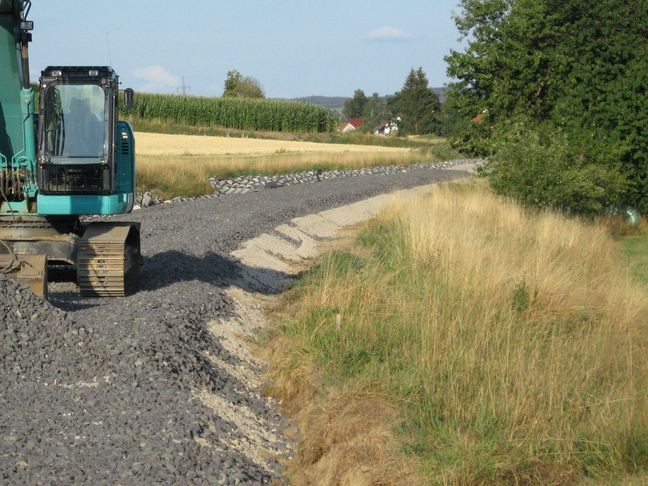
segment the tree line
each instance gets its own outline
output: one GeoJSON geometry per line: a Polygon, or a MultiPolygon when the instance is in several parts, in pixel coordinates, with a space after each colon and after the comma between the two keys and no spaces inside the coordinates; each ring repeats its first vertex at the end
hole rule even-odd
{"type": "MultiPolygon", "coordinates": [[[[399,119],[400,132],[407,134],[443,133],[443,117],[439,98],[429,86],[429,82],[423,68],[417,69],[411,69],[406,78],[401,90],[389,96],[381,96],[374,92],[369,98],[362,89],[355,90],[353,97],[345,101],[342,111],[342,116],[347,119],[362,118],[363,122],[362,128],[367,131],[371,130],[382,122],[388,122],[399,119]]],[[[264,98],[265,94],[260,82],[253,77],[244,75],[237,70],[233,69],[227,72],[224,84],[223,98],[264,98]]]]}
{"type": "Polygon", "coordinates": [[[468,42],[464,51],[452,51],[446,58],[449,75],[456,80],[449,85],[447,111],[452,144],[463,151],[489,157],[485,172],[494,188],[501,193],[535,206],[561,208],[573,213],[593,214],[631,204],[646,214],[648,207],[648,1],[637,0],[460,0],[460,14],[455,19],[458,29],[468,42]]]}
{"type": "Polygon", "coordinates": [[[405,80],[402,89],[390,96],[381,97],[378,93],[374,93],[368,98],[362,89],[355,90],[354,95],[344,103],[342,114],[346,119],[363,118],[362,129],[371,130],[380,123],[400,119],[400,128],[402,133],[421,134],[438,133],[442,124],[440,99],[430,87],[427,77],[422,68],[417,69],[411,69],[405,80]]]}

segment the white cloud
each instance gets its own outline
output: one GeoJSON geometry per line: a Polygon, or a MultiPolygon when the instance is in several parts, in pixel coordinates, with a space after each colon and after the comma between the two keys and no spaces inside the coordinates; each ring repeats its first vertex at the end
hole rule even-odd
{"type": "Polygon", "coordinates": [[[404,32],[399,29],[389,25],[386,25],[375,29],[368,33],[367,38],[370,40],[407,40],[415,38],[412,34],[404,32]]]}
{"type": "Polygon", "coordinates": [[[145,91],[164,91],[175,90],[181,83],[180,77],[174,75],[162,66],[158,65],[152,65],[133,69],[131,73],[133,77],[145,83],[138,90],[145,91]]]}

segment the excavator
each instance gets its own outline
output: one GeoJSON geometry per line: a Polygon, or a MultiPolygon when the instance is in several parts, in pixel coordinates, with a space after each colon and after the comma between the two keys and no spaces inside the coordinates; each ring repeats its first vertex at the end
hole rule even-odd
{"type": "Polygon", "coordinates": [[[119,98],[128,108],[134,105],[134,92],[126,88],[120,98],[119,79],[113,68],[105,66],[51,66],[43,69],[39,81],[37,98],[30,81],[28,47],[32,39],[33,22],[28,19],[31,0],[0,0],[0,272],[47,298],[48,288],[48,269],[66,267],[74,273],[81,294],[85,296],[124,296],[134,288],[138,266],[142,264],[139,223],[88,220],[88,215],[113,215],[131,212],[134,204],[135,187],[134,134],[129,122],[118,121],[119,98]]]}

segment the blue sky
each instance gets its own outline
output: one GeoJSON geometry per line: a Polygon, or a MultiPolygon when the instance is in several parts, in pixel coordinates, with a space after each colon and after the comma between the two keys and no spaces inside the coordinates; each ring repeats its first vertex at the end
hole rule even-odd
{"type": "Polygon", "coordinates": [[[422,66],[432,86],[441,86],[448,82],[443,56],[459,46],[458,35],[451,16],[457,9],[457,0],[391,0],[357,1],[265,0],[207,1],[114,0],[108,3],[97,0],[34,0],[30,16],[35,23],[34,40],[31,46],[31,68],[34,79],[46,65],[111,64],[118,72],[124,85],[140,91],[176,93],[184,78],[191,95],[221,96],[227,70],[234,69],[259,80],[268,97],[286,98],[312,95],[351,96],[358,87],[368,93],[390,94],[400,89],[410,68],[422,66]]]}

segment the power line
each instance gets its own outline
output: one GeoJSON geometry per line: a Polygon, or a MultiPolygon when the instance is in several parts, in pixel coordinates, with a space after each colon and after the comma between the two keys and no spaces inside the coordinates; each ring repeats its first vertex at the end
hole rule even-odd
{"type": "Polygon", "coordinates": [[[106,37],[107,47],[109,66],[112,66],[111,50],[110,45],[109,33],[107,31],[106,33],[106,37]]]}
{"type": "Polygon", "coordinates": [[[191,87],[186,85],[184,75],[182,78],[182,85],[175,90],[183,96],[187,96],[187,92],[191,89],[191,87]]]}

